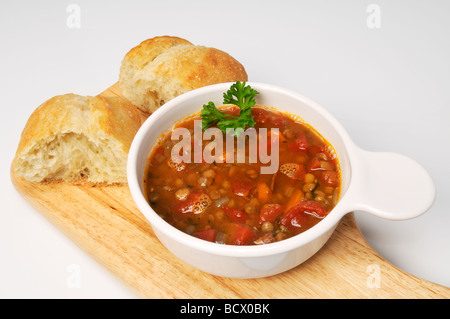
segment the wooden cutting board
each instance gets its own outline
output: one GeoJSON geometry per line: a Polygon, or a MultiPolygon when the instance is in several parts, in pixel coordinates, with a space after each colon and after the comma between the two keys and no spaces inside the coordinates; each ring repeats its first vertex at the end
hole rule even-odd
{"type": "MultiPolygon", "coordinates": [[[[134,291],[139,298],[267,298],[271,299],[288,298],[450,298],[450,288],[445,287],[413,276],[393,266],[377,254],[364,239],[351,213],[344,217],[326,245],[314,256],[302,264],[291,270],[281,274],[265,278],[251,279],[234,279],[215,276],[205,273],[186,264],[170,253],[159,241],[154,234],[149,223],[140,212],[134,202],[127,186],[97,186],[89,185],[77,186],[62,182],[48,183],[31,183],[11,173],[11,179],[17,190],[38,212],[42,214],[61,231],[128,287],[134,291]]],[[[117,83],[100,94],[106,96],[120,96],[121,93],[117,83]]],[[[142,119],[146,118],[149,114],[142,114],[142,119]]]]}

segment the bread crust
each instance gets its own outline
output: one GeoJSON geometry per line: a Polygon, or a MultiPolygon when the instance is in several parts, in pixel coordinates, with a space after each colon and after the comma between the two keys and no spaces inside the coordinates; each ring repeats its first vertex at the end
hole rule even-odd
{"type": "Polygon", "coordinates": [[[150,62],[154,60],[156,57],[172,47],[180,45],[192,45],[192,43],[187,40],[178,37],[170,36],[158,36],[143,41],[138,45],[130,50],[123,59],[122,63],[122,67],[131,67],[135,69],[141,69],[150,62]]]}
{"type": "Polygon", "coordinates": [[[183,46],[167,52],[154,61],[158,65],[152,70],[160,77],[175,78],[180,82],[183,87],[190,90],[204,86],[223,82],[244,81],[248,80],[247,74],[243,66],[239,62],[226,52],[213,48],[202,46],[183,46]]]}
{"type": "MultiPolygon", "coordinates": [[[[133,139],[141,124],[139,113],[127,100],[118,97],[82,96],[70,93],[53,97],[42,104],[31,114],[22,132],[16,153],[12,164],[12,168],[18,176],[22,176],[31,181],[53,180],[52,176],[41,175],[43,171],[52,171],[51,164],[59,161],[57,157],[47,161],[31,158],[38,153],[47,158],[46,154],[55,153],[54,158],[65,154],[59,154],[55,149],[47,150],[48,145],[57,138],[69,134],[74,134],[82,137],[94,145],[99,147],[99,153],[110,140],[110,145],[114,145],[114,150],[121,162],[120,175],[116,180],[104,180],[99,176],[91,178],[87,176],[80,178],[80,183],[84,178],[87,182],[126,183],[126,173],[123,161],[127,154],[133,139]]],[[[73,166],[73,170],[89,169],[89,167],[81,167],[82,160],[77,168],[73,166]]],[[[115,165],[114,161],[106,164],[115,165]]],[[[75,177],[79,172],[74,172],[75,177]]]]}
{"type": "Polygon", "coordinates": [[[217,83],[241,81],[248,81],[248,76],[243,65],[229,54],[216,48],[194,45],[188,41],[177,37],[163,36],[148,39],[129,51],[122,61],[119,77],[119,84],[125,97],[143,111],[149,113],[153,112],[167,101],[190,90],[217,83]]]}

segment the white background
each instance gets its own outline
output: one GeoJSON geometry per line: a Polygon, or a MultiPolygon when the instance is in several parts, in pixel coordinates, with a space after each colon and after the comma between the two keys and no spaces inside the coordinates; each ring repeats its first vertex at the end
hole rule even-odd
{"type": "Polygon", "coordinates": [[[399,152],[414,158],[430,172],[437,186],[435,205],[424,215],[409,221],[394,222],[356,213],[357,220],[367,240],[383,257],[396,266],[416,276],[450,287],[450,220],[448,200],[450,196],[450,31],[450,1],[377,1],[351,0],[341,1],[244,1],[164,1],[32,1],[11,1],[0,3],[0,64],[1,120],[0,132],[2,153],[0,191],[3,208],[0,215],[0,298],[136,298],[132,293],[59,232],[21,198],[10,183],[9,170],[22,130],[29,115],[39,104],[56,95],[72,92],[83,95],[96,95],[117,81],[121,60],[127,51],[145,39],[159,35],[174,35],[186,38],[193,43],[219,48],[229,53],[244,65],[251,81],[264,82],[286,87],[315,100],[331,112],[345,127],[358,145],[368,150],[399,152]],[[74,3],[80,7],[80,28],[69,28],[67,7],[74,3]],[[366,11],[370,4],[377,4],[381,11],[380,28],[370,28],[367,22],[371,13],[366,11]],[[81,272],[80,288],[68,285],[71,267],[77,267],[81,272]]]}

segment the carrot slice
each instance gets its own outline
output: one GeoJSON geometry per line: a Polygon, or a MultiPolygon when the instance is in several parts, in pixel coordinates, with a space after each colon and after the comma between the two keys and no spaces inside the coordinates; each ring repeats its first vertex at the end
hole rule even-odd
{"type": "Polygon", "coordinates": [[[304,193],[303,191],[299,189],[295,189],[292,196],[286,206],[286,209],[288,209],[301,202],[303,202],[302,201],[304,197],[304,193]]]}
{"type": "Polygon", "coordinates": [[[257,194],[258,198],[261,202],[265,202],[269,201],[271,196],[272,192],[268,185],[264,182],[262,182],[257,185],[257,194]]]}

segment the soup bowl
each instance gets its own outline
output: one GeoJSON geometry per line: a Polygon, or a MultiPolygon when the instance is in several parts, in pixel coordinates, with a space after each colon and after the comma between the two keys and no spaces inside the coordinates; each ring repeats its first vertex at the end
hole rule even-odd
{"type": "Polygon", "coordinates": [[[213,101],[217,106],[222,104],[223,92],[227,91],[232,83],[223,83],[200,88],[181,95],[169,101],[151,115],[143,124],[133,140],[129,153],[127,171],[129,188],[136,205],[149,222],[155,234],[163,245],[177,257],[193,267],[214,275],[236,278],[254,278],[274,275],[288,270],[302,263],[315,254],[328,240],[342,217],[348,213],[358,211],[367,212],[382,218],[392,220],[405,220],[414,218],[426,212],[432,205],[435,195],[435,186],[428,172],[414,160],[400,154],[388,152],[369,152],[358,147],[340,123],[324,108],[313,101],[295,92],[269,84],[250,82],[246,83],[259,92],[256,99],[257,104],[272,107],[284,112],[298,116],[321,134],[334,148],[339,161],[342,181],[340,199],[331,212],[322,220],[311,228],[295,236],[274,243],[259,245],[228,245],[211,242],[196,238],[179,230],[168,223],[155,212],[146,200],[144,185],[144,175],[147,161],[155,144],[163,133],[168,132],[174,124],[193,114],[198,113],[204,104],[213,101]]]}

